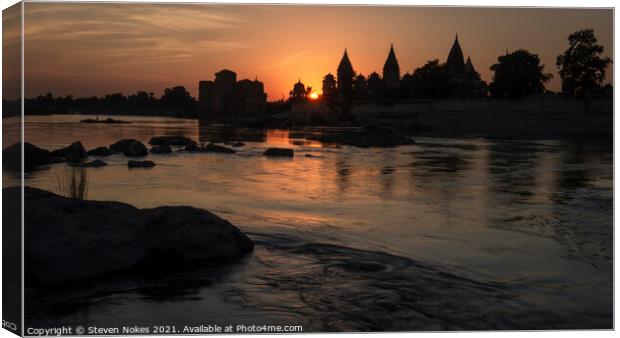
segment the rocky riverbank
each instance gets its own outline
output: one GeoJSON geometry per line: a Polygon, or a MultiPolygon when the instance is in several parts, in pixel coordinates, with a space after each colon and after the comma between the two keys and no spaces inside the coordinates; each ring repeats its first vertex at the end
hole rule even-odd
{"type": "MultiPolygon", "coordinates": [[[[102,166],[106,163],[102,160],[94,164],[88,163],[82,163],[90,156],[105,157],[115,154],[121,154],[130,158],[169,154],[175,151],[220,153],[229,154],[234,154],[238,151],[230,147],[238,148],[246,145],[239,141],[212,141],[205,144],[200,144],[194,140],[181,135],[153,136],[149,141],[150,149],[141,141],[134,139],[122,139],[108,146],[100,146],[87,151],[79,140],[65,147],[50,151],[29,143],[24,143],[25,169],[30,169],[41,165],[65,162],[77,166],[102,166]],[[231,147],[225,146],[217,143],[222,143],[231,147]]],[[[415,143],[412,138],[399,133],[394,129],[377,126],[366,126],[362,128],[340,130],[336,132],[326,132],[318,134],[314,133],[296,132],[295,135],[301,135],[309,140],[317,141],[329,145],[343,145],[363,148],[378,147],[393,147],[415,143]]],[[[13,170],[19,170],[21,157],[21,143],[16,143],[3,150],[4,162],[4,167],[13,170]]],[[[294,150],[284,148],[275,150],[269,149],[265,152],[265,156],[283,156],[292,157],[294,150]]],[[[128,166],[133,166],[128,161],[128,166]]]]}

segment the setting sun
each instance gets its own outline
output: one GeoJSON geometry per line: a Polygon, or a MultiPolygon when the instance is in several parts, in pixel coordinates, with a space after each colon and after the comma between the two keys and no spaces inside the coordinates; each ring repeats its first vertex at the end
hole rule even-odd
{"type": "Polygon", "coordinates": [[[310,94],[309,97],[309,98],[313,100],[317,100],[319,98],[319,94],[315,92],[314,92],[310,94]]]}

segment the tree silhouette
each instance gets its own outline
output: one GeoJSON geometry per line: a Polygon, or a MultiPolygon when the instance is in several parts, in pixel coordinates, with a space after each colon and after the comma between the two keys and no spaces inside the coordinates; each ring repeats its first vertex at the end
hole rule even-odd
{"type": "Polygon", "coordinates": [[[195,101],[191,96],[189,92],[187,92],[184,86],[176,86],[172,88],[167,88],[164,90],[164,94],[161,98],[160,101],[163,107],[177,110],[186,115],[190,115],[195,106],[195,101]]]}
{"type": "Polygon", "coordinates": [[[498,57],[498,62],[489,68],[494,72],[493,81],[489,86],[490,92],[492,97],[502,99],[522,99],[530,95],[544,92],[546,83],[552,78],[552,74],[543,73],[544,65],[541,65],[538,55],[532,54],[526,50],[521,49],[498,57]]]}
{"type": "Polygon", "coordinates": [[[413,96],[419,98],[437,99],[450,96],[453,88],[445,66],[440,64],[438,60],[432,60],[427,62],[424,66],[417,68],[413,73],[412,78],[413,96]]]}
{"type": "Polygon", "coordinates": [[[560,75],[562,79],[562,90],[573,95],[581,96],[595,89],[600,88],[605,76],[607,67],[611,62],[610,58],[601,56],[604,50],[603,46],[597,44],[597,40],[592,29],[586,29],[574,33],[568,36],[569,47],[565,52],[557,57],[556,65],[558,66],[560,75]]]}

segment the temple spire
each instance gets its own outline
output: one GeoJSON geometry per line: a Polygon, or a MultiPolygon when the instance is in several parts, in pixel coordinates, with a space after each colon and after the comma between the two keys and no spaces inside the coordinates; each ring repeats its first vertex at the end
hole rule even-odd
{"type": "Polygon", "coordinates": [[[400,87],[400,70],[397,58],[394,51],[393,44],[391,44],[389,52],[383,68],[383,78],[385,82],[387,87],[392,88],[396,88],[400,87]]]}
{"type": "Polygon", "coordinates": [[[465,70],[466,72],[471,73],[475,72],[475,69],[471,60],[470,56],[468,54],[467,60],[465,64],[465,70]]]}
{"type": "Polygon", "coordinates": [[[354,75],[354,71],[351,63],[349,59],[346,46],[344,52],[344,53],[337,70],[337,79],[339,88],[347,90],[351,88],[353,80],[354,75]]]}
{"type": "Polygon", "coordinates": [[[455,72],[459,72],[464,70],[465,64],[463,53],[458,39],[458,33],[457,33],[452,47],[451,47],[446,63],[447,68],[455,72]]]}

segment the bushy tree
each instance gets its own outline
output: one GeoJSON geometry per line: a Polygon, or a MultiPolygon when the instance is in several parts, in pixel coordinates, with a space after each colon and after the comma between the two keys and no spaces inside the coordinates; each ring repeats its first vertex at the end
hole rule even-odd
{"type": "Polygon", "coordinates": [[[446,71],[445,66],[439,63],[439,60],[432,60],[427,62],[424,66],[418,68],[413,72],[412,79],[413,96],[419,98],[437,99],[450,96],[453,89],[449,76],[446,71]]]}
{"type": "Polygon", "coordinates": [[[544,65],[541,64],[538,55],[533,54],[526,50],[521,49],[498,57],[498,62],[490,67],[494,74],[492,83],[488,86],[492,97],[502,99],[522,99],[530,95],[544,92],[546,83],[552,78],[552,74],[544,73],[544,65]]]}
{"type": "Polygon", "coordinates": [[[587,29],[576,32],[568,36],[569,47],[564,53],[558,56],[556,62],[562,82],[562,90],[571,94],[581,96],[585,92],[594,90],[600,88],[605,78],[607,66],[611,63],[611,59],[607,57],[601,57],[604,50],[603,46],[599,45],[592,29],[587,29]]]}
{"type": "Polygon", "coordinates": [[[190,93],[186,90],[184,86],[176,86],[172,88],[167,88],[164,90],[164,94],[161,98],[160,101],[163,107],[169,108],[182,111],[184,114],[189,115],[195,107],[195,103],[194,98],[191,97],[190,93]]]}

